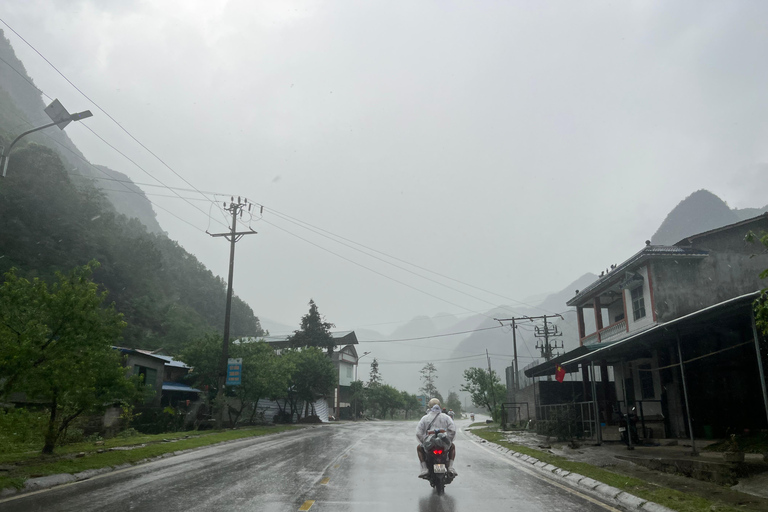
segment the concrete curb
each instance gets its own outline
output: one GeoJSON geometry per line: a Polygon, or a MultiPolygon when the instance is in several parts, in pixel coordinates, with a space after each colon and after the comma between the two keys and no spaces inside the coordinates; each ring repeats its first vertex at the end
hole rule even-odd
{"type": "Polygon", "coordinates": [[[600,499],[625,510],[638,510],[646,512],[675,512],[675,510],[630,494],[608,485],[582,475],[565,470],[539,460],[535,458],[506,448],[481,438],[470,431],[463,430],[464,434],[479,444],[483,443],[490,448],[497,450],[504,456],[513,460],[517,463],[523,464],[530,469],[538,472],[553,480],[600,499]]]}
{"type": "Polygon", "coordinates": [[[248,438],[234,439],[208,445],[171,452],[149,458],[142,459],[133,463],[126,463],[119,465],[87,470],[72,474],[66,473],[26,479],[23,489],[18,489],[11,487],[0,489],[0,500],[20,494],[25,494],[50,488],[69,483],[82,481],[105,474],[138,466],[144,464],[204,449],[248,440],[275,436],[297,432],[297,430],[289,430],[281,432],[248,438]]]}

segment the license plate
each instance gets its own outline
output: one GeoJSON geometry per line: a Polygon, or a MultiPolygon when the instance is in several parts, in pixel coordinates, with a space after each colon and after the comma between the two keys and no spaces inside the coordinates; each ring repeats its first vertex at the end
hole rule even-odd
{"type": "Polygon", "coordinates": [[[620,427],[619,430],[619,432],[625,432],[626,430],[626,428],[624,427],[620,427]]]}
{"type": "Polygon", "coordinates": [[[435,464],[433,467],[433,472],[436,473],[446,473],[447,469],[445,464],[435,464]]]}

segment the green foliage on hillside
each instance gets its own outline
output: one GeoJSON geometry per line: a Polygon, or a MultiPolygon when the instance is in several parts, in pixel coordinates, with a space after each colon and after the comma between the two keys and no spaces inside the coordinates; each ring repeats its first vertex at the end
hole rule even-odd
{"type": "Polygon", "coordinates": [[[83,414],[98,412],[118,402],[135,400],[141,397],[135,383],[127,379],[118,354],[112,347],[119,339],[125,325],[120,314],[115,311],[113,306],[105,306],[106,293],[100,293],[90,276],[97,264],[94,262],[65,274],[59,272],[52,286],[40,279],[27,280],[16,275],[15,271],[7,272],[0,291],[0,401],[16,390],[25,393],[26,399],[46,404],[48,421],[45,431],[43,453],[52,453],[57,441],[66,431],[71,422],[83,414]]]}
{"type": "MultiPolygon", "coordinates": [[[[127,323],[123,343],[127,346],[152,349],[161,347],[176,354],[187,341],[204,333],[223,330],[226,289],[224,281],[214,275],[192,255],[166,236],[149,233],[140,222],[116,213],[100,191],[86,184],[75,185],[71,181],[57,153],[50,149],[33,143],[14,150],[6,178],[0,184],[0,273],[16,267],[20,277],[52,279],[57,271],[65,272],[96,259],[101,265],[94,273],[94,280],[106,290],[127,323]]],[[[263,334],[259,322],[248,305],[234,296],[231,326],[233,336],[258,336],[263,334]]]]}

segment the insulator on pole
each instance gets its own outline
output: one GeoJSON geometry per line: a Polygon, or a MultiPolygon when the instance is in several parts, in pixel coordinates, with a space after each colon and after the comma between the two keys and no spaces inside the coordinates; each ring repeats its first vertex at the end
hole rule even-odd
{"type": "Polygon", "coordinates": [[[241,197],[239,195],[238,197],[238,203],[242,202],[241,201],[241,197]]]}
{"type": "Polygon", "coordinates": [[[226,210],[227,206],[227,203],[225,202],[224,201],[223,206],[226,210]]]}
{"type": "Polygon", "coordinates": [[[263,208],[264,210],[263,204],[260,209],[260,214],[263,214],[263,208]]]}
{"type": "Polygon", "coordinates": [[[231,198],[231,202],[234,202],[234,199],[232,195],[231,198]]]}
{"type": "Polygon", "coordinates": [[[249,204],[248,207],[248,211],[250,212],[252,208],[252,204],[249,204]]]}

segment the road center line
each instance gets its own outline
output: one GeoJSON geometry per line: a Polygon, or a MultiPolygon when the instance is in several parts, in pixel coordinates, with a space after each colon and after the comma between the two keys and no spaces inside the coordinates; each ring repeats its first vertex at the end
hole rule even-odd
{"type": "Polygon", "coordinates": [[[327,478],[323,478],[320,483],[322,485],[327,485],[329,482],[330,481],[330,477],[325,477],[327,478]]]}
{"type": "Polygon", "coordinates": [[[306,500],[298,510],[301,511],[309,511],[313,504],[314,504],[315,500],[306,500]]]}

